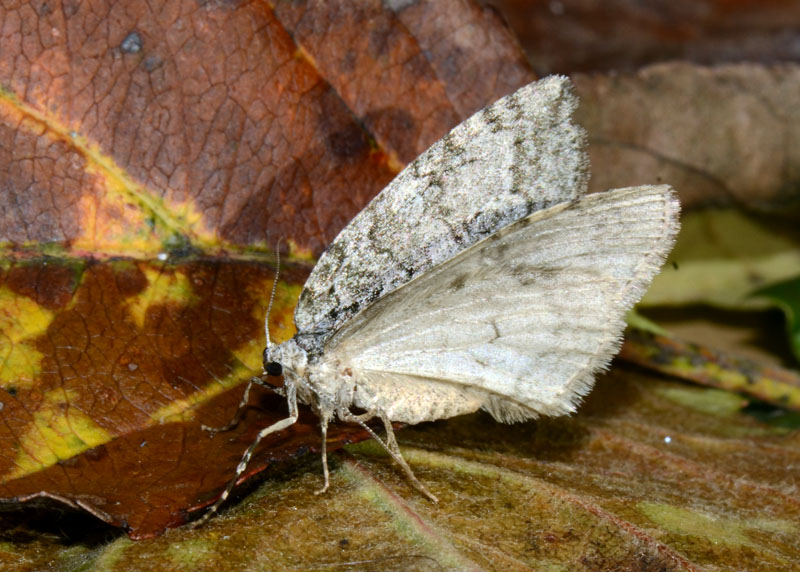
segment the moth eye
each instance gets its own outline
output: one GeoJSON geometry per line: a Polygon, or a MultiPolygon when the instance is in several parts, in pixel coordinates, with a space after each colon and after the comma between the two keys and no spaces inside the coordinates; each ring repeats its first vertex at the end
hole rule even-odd
{"type": "Polygon", "coordinates": [[[282,364],[273,361],[266,364],[265,370],[267,375],[276,377],[282,375],[283,371],[282,364]]]}

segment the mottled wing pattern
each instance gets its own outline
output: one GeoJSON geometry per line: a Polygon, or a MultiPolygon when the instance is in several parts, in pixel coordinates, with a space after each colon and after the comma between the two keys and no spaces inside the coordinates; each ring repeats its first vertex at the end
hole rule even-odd
{"type": "Polygon", "coordinates": [[[295,312],[299,344],[317,352],[325,337],[370,303],[506,225],[540,209],[583,196],[587,182],[587,160],[584,149],[584,131],[570,120],[577,103],[568,78],[554,76],[526,86],[467,119],[408,166],[340,233],[319,260],[306,283],[295,312]]]}
{"type": "Polygon", "coordinates": [[[394,420],[417,422],[433,418],[449,393],[461,392],[452,414],[465,413],[464,407],[482,407],[504,422],[537,416],[562,414],[572,411],[580,397],[590,391],[595,372],[606,367],[619,345],[626,311],[639,299],[671,249],[678,226],[679,203],[668,186],[645,186],[601,193],[535,213],[516,222],[393,291],[358,314],[329,339],[322,358],[336,361],[343,370],[351,371],[359,388],[382,387],[391,393],[384,403],[377,403],[394,420]],[[443,399],[428,399],[437,386],[443,399]],[[401,381],[402,395],[389,391],[401,381]],[[405,403],[421,395],[426,403],[405,403]]]}

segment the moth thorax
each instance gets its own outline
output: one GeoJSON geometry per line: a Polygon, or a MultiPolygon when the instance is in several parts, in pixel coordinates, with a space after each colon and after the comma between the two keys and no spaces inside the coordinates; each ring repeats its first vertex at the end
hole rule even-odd
{"type": "Polygon", "coordinates": [[[316,395],[318,400],[332,410],[346,409],[352,405],[354,397],[355,385],[353,377],[345,370],[341,366],[337,360],[330,360],[323,357],[316,361],[309,369],[309,386],[316,395]]]}

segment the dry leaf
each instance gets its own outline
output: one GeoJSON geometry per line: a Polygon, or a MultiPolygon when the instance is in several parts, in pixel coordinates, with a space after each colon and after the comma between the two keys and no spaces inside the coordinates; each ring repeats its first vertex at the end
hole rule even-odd
{"type": "Polygon", "coordinates": [[[538,74],[565,73],[589,71],[634,70],[657,61],[680,60],[698,63],[796,61],[798,56],[797,31],[800,24],[800,14],[794,2],[754,0],[695,0],[691,2],[633,2],[626,0],[481,0],[502,10],[538,74]]]}
{"type": "Polygon", "coordinates": [[[589,132],[593,190],[657,182],[668,182],[679,191],[683,205],[688,209],[711,205],[733,205],[796,221],[800,205],[795,187],[800,175],[800,67],[792,64],[768,66],[745,64],[706,68],[684,63],[654,65],[632,74],[596,75],[574,75],[574,80],[582,101],[576,118],[589,132]]]}

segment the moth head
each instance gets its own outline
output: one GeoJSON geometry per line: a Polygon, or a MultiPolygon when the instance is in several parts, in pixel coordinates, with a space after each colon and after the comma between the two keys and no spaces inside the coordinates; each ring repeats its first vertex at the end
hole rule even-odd
{"type": "Polygon", "coordinates": [[[266,375],[273,377],[280,377],[283,373],[283,367],[281,363],[276,360],[277,356],[272,357],[277,346],[270,344],[264,349],[263,356],[263,370],[266,375]]]}
{"type": "Polygon", "coordinates": [[[297,345],[294,340],[289,340],[281,344],[268,344],[263,352],[263,369],[265,374],[272,377],[276,377],[287,374],[293,378],[305,376],[306,367],[308,362],[308,357],[305,351],[297,345]]]}

